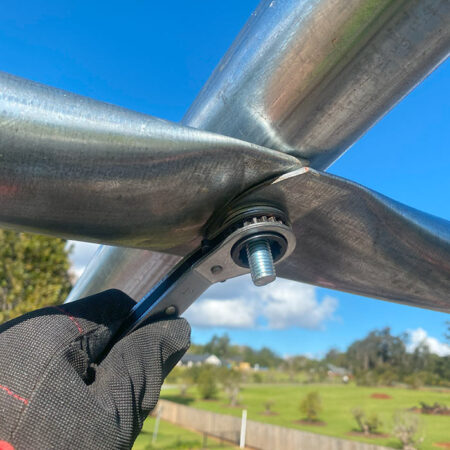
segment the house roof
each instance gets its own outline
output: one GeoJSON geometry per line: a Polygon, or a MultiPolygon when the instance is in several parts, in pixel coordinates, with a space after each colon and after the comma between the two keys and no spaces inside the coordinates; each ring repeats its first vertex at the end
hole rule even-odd
{"type": "Polygon", "coordinates": [[[327,364],[328,369],[335,374],[345,376],[343,375],[347,375],[351,372],[348,369],[336,366],[332,364],[327,364]]]}

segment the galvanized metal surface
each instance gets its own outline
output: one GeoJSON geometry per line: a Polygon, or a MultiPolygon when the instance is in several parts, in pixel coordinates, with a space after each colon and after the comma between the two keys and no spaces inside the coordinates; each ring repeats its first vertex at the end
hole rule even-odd
{"type": "Polygon", "coordinates": [[[71,291],[65,302],[73,301],[85,296],[100,292],[106,289],[113,288],[120,289],[136,300],[141,298],[161,279],[166,275],[168,271],[180,261],[181,257],[165,253],[151,251],[109,246],[101,246],[86,268],[84,272],[71,291]]]}
{"type": "Polygon", "coordinates": [[[397,202],[362,186],[344,179],[311,169],[305,168],[280,177],[272,182],[256,188],[236,201],[235,207],[266,201],[287,211],[297,243],[293,254],[276,266],[278,276],[329,288],[450,313],[450,222],[424,213],[397,202]]]}
{"type": "MultiPolygon", "coordinates": [[[[266,0],[261,3],[213,74],[184,119],[184,124],[240,138],[286,152],[311,158],[313,168],[323,169],[332,162],[447,56],[449,49],[450,3],[444,0],[286,0],[266,0]]],[[[160,255],[134,250],[115,248],[108,251],[108,258],[95,258],[75,288],[72,299],[111,287],[121,288],[129,293],[130,279],[140,280],[132,287],[132,295],[136,298],[143,296],[157,280],[175,264],[176,258],[160,259],[160,255]],[[154,263],[150,272],[147,265],[153,257],[154,263]]],[[[323,247],[320,252],[326,261],[327,248],[323,247]]],[[[315,267],[317,271],[315,279],[319,284],[320,267],[315,267]]]]}
{"type": "Polygon", "coordinates": [[[218,66],[186,115],[184,124],[234,137],[307,158],[313,168],[324,170],[430,72],[437,65],[447,57],[450,47],[450,2],[442,0],[268,0],[261,3],[218,66]]]}
{"type": "Polygon", "coordinates": [[[241,192],[266,179],[300,166],[296,158],[242,141],[186,127],[72,94],[0,72],[0,184],[2,191],[0,198],[0,225],[87,241],[183,253],[196,247],[201,240],[201,228],[213,212],[241,192]]]}

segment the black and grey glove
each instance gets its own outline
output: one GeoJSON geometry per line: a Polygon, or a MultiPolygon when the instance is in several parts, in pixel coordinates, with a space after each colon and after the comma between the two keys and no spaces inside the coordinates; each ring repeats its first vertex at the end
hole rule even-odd
{"type": "Polygon", "coordinates": [[[95,362],[135,302],[121,291],[110,290],[70,304],[38,310],[3,324],[0,328],[0,449],[126,449],[131,447],[147,415],[156,405],[163,380],[189,347],[190,339],[190,327],[184,319],[163,320],[146,324],[118,342],[97,366],[95,362]]]}

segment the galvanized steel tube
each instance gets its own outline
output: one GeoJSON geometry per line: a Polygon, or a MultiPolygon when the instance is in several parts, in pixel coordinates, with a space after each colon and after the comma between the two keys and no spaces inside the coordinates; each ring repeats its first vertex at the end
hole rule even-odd
{"type": "MultiPolygon", "coordinates": [[[[450,2],[443,0],[264,0],[253,14],[202,90],[183,120],[183,124],[228,135],[310,159],[312,167],[322,169],[327,167],[442,61],[447,57],[450,45],[450,2]]],[[[140,298],[158,279],[160,273],[169,270],[178,258],[174,257],[155,265],[155,272],[149,272],[145,263],[137,274],[133,259],[158,259],[156,253],[116,248],[109,250],[111,259],[94,259],[71,294],[72,299],[111,287],[125,289],[131,276],[138,280],[133,289],[133,295],[140,298]],[[104,279],[105,269],[109,275],[104,279]]]]}

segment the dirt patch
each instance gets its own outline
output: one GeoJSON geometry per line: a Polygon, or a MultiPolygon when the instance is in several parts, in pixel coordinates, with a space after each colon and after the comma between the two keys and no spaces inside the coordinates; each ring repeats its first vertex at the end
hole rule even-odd
{"type": "Polygon", "coordinates": [[[433,411],[431,412],[428,410],[417,408],[415,408],[417,411],[423,414],[432,415],[439,415],[450,416],[450,410],[433,411]]]}
{"type": "Polygon", "coordinates": [[[377,433],[371,433],[365,434],[364,432],[358,431],[351,431],[353,432],[348,432],[347,435],[351,436],[364,437],[372,439],[381,438],[385,438],[389,437],[389,434],[377,433]]]}
{"type": "Polygon", "coordinates": [[[412,407],[414,408],[409,408],[408,411],[415,413],[429,415],[433,415],[450,416],[450,409],[444,410],[430,411],[429,409],[425,409],[417,407],[412,407]]]}
{"type": "Polygon", "coordinates": [[[271,411],[264,411],[262,412],[259,413],[266,416],[277,416],[278,414],[277,412],[271,411]]]}
{"type": "Polygon", "coordinates": [[[300,420],[294,421],[294,423],[304,425],[321,426],[325,426],[326,424],[326,422],[320,421],[319,420],[313,421],[305,419],[300,420]]]}
{"type": "Polygon", "coordinates": [[[234,405],[224,404],[223,407],[230,409],[241,409],[245,408],[245,405],[241,404],[234,405]]]}
{"type": "Polygon", "coordinates": [[[439,448],[450,449],[450,442],[442,442],[440,443],[433,443],[433,447],[434,446],[439,448]]]}
{"type": "Polygon", "coordinates": [[[372,395],[371,393],[371,398],[380,399],[391,399],[393,398],[389,395],[384,393],[373,393],[372,395]]]}
{"type": "Polygon", "coordinates": [[[411,407],[413,408],[409,408],[408,411],[410,412],[417,413],[421,413],[422,410],[420,408],[416,407],[411,407]]]}

